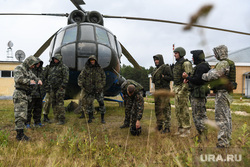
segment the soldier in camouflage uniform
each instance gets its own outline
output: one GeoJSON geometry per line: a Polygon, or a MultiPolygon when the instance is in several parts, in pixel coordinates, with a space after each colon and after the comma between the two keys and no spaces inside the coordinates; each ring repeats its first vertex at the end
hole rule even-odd
{"type": "Polygon", "coordinates": [[[136,91],[136,87],[132,84],[131,84],[127,86],[127,92],[128,98],[127,105],[132,107],[130,111],[131,119],[131,123],[130,132],[131,134],[136,136],[140,135],[141,131],[141,128],[140,121],[142,117],[144,108],[144,102],[143,97],[140,92],[136,91]]]}
{"type": "Polygon", "coordinates": [[[183,72],[185,72],[189,75],[192,71],[192,63],[183,57],[187,54],[186,53],[185,49],[181,47],[177,47],[174,51],[174,55],[177,62],[175,64],[173,70],[174,85],[173,87],[175,95],[175,110],[178,123],[178,132],[175,133],[175,135],[180,135],[180,137],[187,137],[190,133],[190,131],[191,125],[188,105],[189,101],[189,88],[188,84],[183,82],[184,80],[182,77],[183,72]]]}
{"type": "Polygon", "coordinates": [[[214,48],[213,51],[215,55],[216,59],[220,61],[216,64],[215,68],[210,70],[209,72],[202,75],[202,79],[206,81],[215,81],[213,87],[214,92],[216,93],[215,102],[215,119],[217,124],[219,128],[218,136],[218,140],[217,147],[228,147],[230,144],[232,129],[232,123],[230,107],[230,103],[232,102],[232,98],[229,94],[232,90],[230,87],[231,83],[230,81],[231,79],[235,79],[235,67],[233,61],[229,60],[228,57],[228,50],[226,46],[225,45],[221,45],[214,48]],[[232,69],[231,67],[232,64],[232,69]]]}
{"type": "MultiPolygon", "coordinates": [[[[163,56],[160,54],[158,54],[154,56],[153,57],[155,64],[156,67],[152,73],[152,81],[155,85],[155,89],[156,91],[162,89],[164,89],[170,91],[170,81],[173,80],[173,77],[171,69],[169,65],[167,63],[165,66],[163,56]]],[[[168,133],[170,132],[171,120],[171,110],[170,99],[169,97],[165,98],[161,97],[156,97],[154,98],[155,102],[155,113],[157,121],[157,130],[161,131],[163,129],[162,133],[168,133]]]]}
{"type": "Polygon", "coordinates": [[[42,85],[42,81],[37,78],[31,71],[30,69],[34,68],[38,61],[34,56],[29,56],[23,63],[19,65],[15,68],[14,73],[15,89],[13,95],[14,110],[15,120],[15,129],[17,133],[16,139],[20,141],[21,140],[29,140],[29,136],[28,138],[24,133],[25,121],[26,123],[27,119],[28,101],[31,100],[30,93],[30,87],[31,85],[35,85],[37,84],[42,85]]]}
{"type": "Polygon", "coordinates": [[[46,92],[49,92],[52,104],[53,111],[54,115],[55,122],[59,122],[56,124],[61,125],[65,124],[65,112],[64,101],[65,93],[67,85],[69,78],[69,70],[67,66],[62,62],[62,55],[58,53],[53,56],[52,58],[52,62],[50,65],[48,72],[48,79],[46,85],[46,92]]]}
{"type": "MultiPolygon", "coordinates": [[[[28,112],[26,126],[27,128],[31,128],[30,125],[32,116],[33,116],[34,124],[35,127],[39,127],[43,126],[41,123],[42,104],[42,101],[45,94],[43,87],[39,85],[34,85],[33,87],[32,85],[31,96],[32,98],[31,102],[28,103],[28,112]]],[[[38,78],[43,81],[43,67],[42,69],[43,61],[39,58],[37,58],[39,62],[40,63],[36,64],[35,68],[31,69],[34,75],[38,78]]]]}
{"type": "Polygon", "coordinates": [[[125,117],[124,124],[119,128],[126,128],[130,126],[130,122],[132,113],[133,113],[132,108],[133,110],[133,105],[134,105],[132,97],[128,95],[127,90],[128,86],[130,85],[134,85],[135,87],[134,95],[135,94],[141,94],[139,95],[143,96],[144,89],[140,84],[133,80],[127,79],[129,80],[124,81],[121,86],[121,92],[122,92],[125,104],[125,117]]]}
{"type": "Polygon", "coordinates": [[[206,100],[207,95],[209,92],[208,86],[202,78],[202,73],[206,73],[210,70],[210,66],[209,65],[205,60],[205,56],[203,50],[194,50],[190,52],[193,54],[193,61],[196,66],[194,67],[192,72],[190,76],[186,73],[184,72],[182,76],[189,85],[191,96],[192,115],[193,117],[194,123],[198,132],[198,141],[201,141],[201,136],[202,136],[206,137],[207,131],[207,129],[205,125],[205,121],[207,120],[206,110],[206,106],[207,98],[206,100]]]}
{"type": "Polygon", "coordinates": [[[93,118],[93,113],[94,107],[93,103],[95,98],[98,102],[99,104],[99,110],[101,113],[101,123],[105,123],[104,116],[104,115],[106,111],[104,104],[104,97],[103,93],[104,87],[106,83],[106,76],[104,71],[100,66],[97,61],[96,57],[93,55],[89,57],[89,58],[85,65],[85,67],[81,72],[78,78],[78,85],[81,87],[82,91],[82,96],[81,94],[82,100],[82,104],[85,106],[82,106],[89,115],[89,118],[88,123],[91,123],[93,118]]]}

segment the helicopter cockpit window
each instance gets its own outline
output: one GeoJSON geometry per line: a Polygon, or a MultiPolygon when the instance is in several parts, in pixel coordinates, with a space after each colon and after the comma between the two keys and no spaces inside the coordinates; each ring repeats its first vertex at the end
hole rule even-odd
{"type": "Polygon", "coordinates": [[[56,40],[55,43],[54,50],[55,52],[55,48],[56,50],[61,44],[64,34],[65,31],[62,31],[58,33],[55,40],[56,40]]]}
{"type": "Polygon", "coordinates": [[[86,25],[82,25],[81,28],[81,38],[79,39],[83,40],[87,40],[94,41],[94,31],[93,26],[86,25]]]}
{"type": "Polygon", "coordinates": [[[75,25],[74,27],[68,28],[65,32],[64,39],[63,37],[62,45],[72,42],[76,41],[77,32],[77,28],[75,25]]]}
{"type": "Polygon", "coordinates": [[[117,52],[115,40],[114,36],[110,33],[108,33],[109,38],[111,43],[111,47],[116,51],[114,52],[117,52]]]}
{"type": "Polygon", "coordinates": [[[96,27],[96,36],[97,42],[102,43],[102,44],[110,46],[109,39],[107,34],[107,30],[106,32],[105,30],[98,27],[96,27]]]}

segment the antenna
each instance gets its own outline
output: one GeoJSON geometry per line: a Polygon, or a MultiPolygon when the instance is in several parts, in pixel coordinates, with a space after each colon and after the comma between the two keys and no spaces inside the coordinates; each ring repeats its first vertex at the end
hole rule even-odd
{"type": "Polygon", "coordinates": [[[17,50],[15,54],[16,59],[20,62],[21,62],[25,59],[25,55],[24,51],[20,50],[17,50]]]}
{"type": "Polygon", "coordinates": [[[7,51],[7,58],[8,60],[12,60],[13,59],[12,52],[13,42],[11,41],[10,40],[7,44],[8,47],[6,53],[7,51]]]}

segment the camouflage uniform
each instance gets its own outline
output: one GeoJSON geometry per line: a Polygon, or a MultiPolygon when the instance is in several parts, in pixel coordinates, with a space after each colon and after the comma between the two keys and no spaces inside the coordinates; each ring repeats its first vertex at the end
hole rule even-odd
{"type": "Polygon", "coordinates": [[[99,105],[99,111],[101,112],[102,122],[103,123],[105,123],[104,119],[104,115],[106,111],[104,104],[104,99],[103,90],[106,83],[106,76],[104,71],[100,66],[97,61],[96,57],[93,55],[89,57],[89,58],[85,65],[85,67],[81,72],[78,78],[78,85],[81,87],[82,91],[81,95],[82,99],[82,103],[84,106],[85,110],[89,115],[89,123],[92,122],[94,107],[93,103],[95,98],[98,101],[99,105]],[[92,65],[90,62],[91,58],[95,60],[95,65],[92,65]]]}
{"type": "MultiPolygon", "coordinates": [[[[42,126],[41,123],[42,104],[42,100],[45,94],[45,92],[42,86],[38,85],[34,85],[32,86],[31,95],[32,99],[31,102],[28,103],[28,111],[27,120],[26,124],[30,124],[31,123],[32,113],[33,115],[34,123],[35,127],[37,125],[42,126]]],[[[33,74],[38,78],[43,81],[43,68],[42,70],[43,61],[40,60],[42,59],[37,58],[40,63],[40,65],[38,68],[36,67],[32,69],[33,74]]]]}
{"type": "Polygon", "coordinates": [[[61,54],[55,54],[55,55],[52,59],[48,72],[48,78],[46,86],[46,92],[49,92],[50,94],[54,116],[55,121],[59,121],[58,125],[59,124],[64,124],[65,122],[65,110],[64,103],[65,91],[69,78],[69,70],[67,66],[63,64],[61,54]],[[54,63],[54,59],[60,60],[59,61],[58,63],[54,63]]]}
{"type": "MultiPolygon", "coordinates": [[[[215,102],[215,119],[217,124],[219,128],[218,136],[218,140],[217,147],[228,147],[230,144],[232,129],[232,121],[231,117],[230,104],[232,101],[232,99],[227,88],[227,83],[223,83],[225,84],[216,84],[213,89],[214,89],[216,93],[215,102]]],[[[211,69],[209,72],[202,75],[202,79],[206,81],[219,81],[216,83],[220,83],[220,80],[225,77],[228,77],[230,70],[230,66],[227,60],[228,56],[228,51],[226,46],[225,45],[221,45],[213,49],[215,56],[219,61],[214,69],[211,69]]]]}
{"type": "Polygon", "coordinates": [[[17,132],[17,137],[16,135],[17,140],[29,140],[29,138],[23,134],[23,130],[25,126],[25,123],[27,119],[28,101],[31,100],[30,93],[30,81],[33,80],[38,81],[38,80],[35,75],[31,72],[30,67],[38,63],[37,59],[33,56],[29,56],[21,65],[19,65],[15,68],[14,73],[15,88],[13,95],[14,110],[15,120],[15,129],[17,132]]]}
{"type": "Polygon", "coordinates": [[[184,59],[184,57],[186,53],[184,49],[183,48],[179,47],[174,50],[174,52],[175,52],[181,53],[178,50],[181,48],[182,51],[183,49],[183,54],[181,55],[180,53],[180,59],[178,59],[174,66],[173,71],[173,76],[174,84],[173,88],[175,95],[175,110],[178,123],[178,132],[175,134],[184,134],[187,132],[191,133],[190,132],[189,130],[191,126],[190,123],[190,118],[188,105],[189,101],[189,88],[188,84],[182,82],[185,80],[182,77],[183,72],[185,72],[189,75],[192,71],[192,66],[191,62],[186,59],[184,59]]]}
{"type": "MultiPolygon", "coordinates": [[[[162,55],[158,54],[152,57],[155,59],[153,60],[158,59],[159,61],[159,65],[156,65],[156,67],[152,73],[152,81],[155,85],[155,90],[164,89],[170,91],[170,81],[173,80],[173,77],[171,69],[169,65],[165,65],[164,62],[162,55]]],[[[169,97],[165,98],[161,97],[154,97],[155,103],[155,113],[157,121],[157,126],[158,130],[161,130],[163,127],[164,125],[164,131],[168,130],[169,131],[170,131],[171,121],[171,108],[170,99],[169,97]]]]}
{"type": "Polygon", "coordinates": [[[190,52],[194,55],[193,56],[194,64],[196,65],[193,70],[191,75],[186,78],[188,81],[191,94],[191,98],[192,114],[194,122],[194,123],[199,134],[198,136],[200,141],[201,134],[206,134],[207,129],[204,122],[207,120],[206,109],[206,104],[207,100],[206,97],[209,92],[208,86],[202,79],[202,75],[203,73],[207,73],[210,69],[209,63],[205,62],[205,56],[202,50],[195,50],[190,52]]]}
{"type": "Polygon", "coordinates": [[[53,62],[51,60],[50,65],[47,65],[44,70],[44,77],[43,75],[44,82],[43,84],[46,89],[47,87],[46,92],[46,94],[44,98],[43,109],[44,120],[42,121],[47,122],[51,123],[50,122],[50,119],[48,117],[51,105],[50,91],[48,84],[48,74],[50,73],[48,73],[51,66],[53,66],[53,62]]]}
{"type": "Polygon", "coordinates": [[[125,115],[124,124],[119,128],[123,128],[131,126],[130,125],[130,123],[131,117],[134,111],[131,110],[134,109],[134,103],[132,97],[129,96],[127,92],[127,86],[131,84],[135,86],[135,94],[140,94],[138,95],[143,96],[143,93],[144,89],[140,84],[133,80],[127,79],[129,80],[124,81],[121,86],[121,91],[123,95],[125,104],[125,115]]]}

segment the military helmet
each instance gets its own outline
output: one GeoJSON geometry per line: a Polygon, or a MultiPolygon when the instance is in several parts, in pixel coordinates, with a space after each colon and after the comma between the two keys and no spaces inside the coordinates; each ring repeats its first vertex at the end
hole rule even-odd
{"type": "Polygon", "coordinates": [[[139,136],[141,133],[141,127],[137,129],[135,128],[137,127],[131,127],[130,129],[130,133],[134,136],[139,136]]]}
{"type": "Polygon", "coordinates": [[[186,53],[185,49],[181,47],[178,47],[176,48],[175,49],[173,52],[178,52],[180,56],[180,57],[184,57],[186,54],[186,53]]]}

